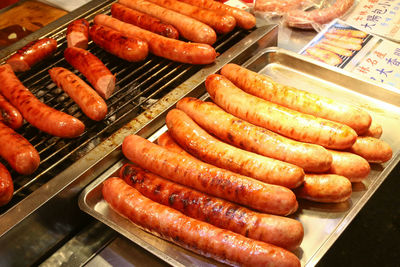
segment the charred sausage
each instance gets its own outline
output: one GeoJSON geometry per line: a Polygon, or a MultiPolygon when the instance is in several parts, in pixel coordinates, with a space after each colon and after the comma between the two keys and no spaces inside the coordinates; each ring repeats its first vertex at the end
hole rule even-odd
{"type": "Polygon", "coordinates": [[[177,109],[173,109],[166,115],[166,122],[170,135],[180,144],[182,148],[203,161],[224,169],[226,169],[246,176],[251,177],[266,183],[280,185],[289,188],[294,188],[299,186],[303,181],[304,173],[303,169],[297,166],[250,152],[232,146],[218,140],[210,135],[193,121],[189,116],[182,111],[177,109]]]}
{"type": "Polygon", "coordinates": [[[89,82],[99,94],[99,95],[105,99],[108,99],[114,91],[115,87],[115,77],[109,70],[102,62],[102,61],[90,52],[80,48],[75,47],[71,47],[64,50],[64,56],[68,63],[70,64],[81,73],[84,75],[89,82]]]}
{"type": "Polygon", "coordinates": [[[340,149],[349,148],[355,142],[357,135],[353,129],[348,126],[330,121],[307,114],[301,113],[248,94],[238,88],[224,76],[215,74],[207,76],[205,83],[207,90],[214,102],[228,112],[251,123],[268,129],[299,141],[318,144],[328,148],[333,148],[340,149]]]}
{"type": "Polygon", "coordinates": [[[4,165],[0,163],[0,206],[3,206],[7,204],[11,199],[13,195],[14,189],[13,182],[10,174],[4,165]]]}
{"type": "Polygon", "coordinates": [[[254,266],[300,266],[300,262],[296,256],[290,252],[286,250],[264,242],[253,240],[227,230],[219,228],[207,223],[188,217],[173,209],[155,202],[145,197],[136,190],[127,184],[122,179],[114,177],[106,180],[103,184],[102,191],[103,197],[113,209],[139,226],[165,239],[173,242],[185,248],[220,261],[243,265],[254,266]]]}
{"type": "Polygon", "coordinates": [[[135,62],[144,60],[148,54],[148,46],[147,42],[137,39],[131,38],[124,36],[119,32],[112,29],[108,27],[99,25],[93,25],[90,29],[90,36],[94,43],[101,47],[108,52],[122,59],[126,60],[130,62],[135,62]]]}
{"type": "Polygon", "coordinates": [[[133,25],[126,23],[105,15],[101,14],[96,16],[94,20],[96,24],[107,26],[121,32],[124,35],[130,37],[136,37],[144,40],[148,42],[150,52],[154,54],[174,61],[192,64],[209,64],[215,61],[216,55],[214,48],[206,44],[189,43],[164,37],[159,35],[142,29],[133,25]]]}
{"type": "Polygon", "coordinates": [[[281,186],[266,184],[248,177],[237,174],[191,158],[168,150],[136,135],[130,135],[125,138],[122,145],[123,154],[130,160],[147,170],[179,183],[210,194],[219,197],[268,213],[280,215],[289,215],[297,210],[298,204],[294,195],[289,189],[281,186]]]}
{"type": "Polygon", "coordinates": [[[51,55],[56,51],[57,47],[57,40],[50,38],[44,38],[39,40],[31,42],[19,50],[6,61],[12,68],[14,72],[23,72],[31,69],[31,67],[35,64],[51,55]]]}
{"type": "Polygon", "coordinates": [[[87,115],[90,119],[98,121],[102,120],[107,114],[107,105],[103,99],[87,84],[77,76],[68,70],[64,68],[60,67],[56,67],[49,70],[50,78],[56,83],[58,87],[64,90],[78,105],[82,109],[83,113],[87,115]]]}
{"type": "Polygon", "coordinates": [[[70,47],[76,47],[84,49],[87,49],[88,45],[89,37],[89,24],[87,20],[85,19],[78,19],[69,24],[67,30],[66,37],[67,35],[67,46],[70,47]]]}
{"type": "Polygon", "coordinates": [[[372,120],[370,115],[365,111],[358,107],[341,103],[332,99],[314,94],[275,82],[272,78],[265,75],[254,72],[235,64],[226,64],[221,70],[221,74],[228,78],[237,86],[246,92],[272,102],[300,112],[320,117],[347,125],[354,129],[359,134],[366,132],[370,125],[372,120]]]}
{"type": "Polygon", "coordinates": [[[7,64],[5,64],[0,67],[0,78],[4,84],[0,88],[0,93],[4,95],[21,113],[24,118],[31,124],[40,130],[55,136],[70,138],[76,137],[82,134],[86,126],[81,121],[74,117],[50,107],[39,101],[19,80],[15,75],[11,67],[7,64]]]}
{"type": "Polygon", "coordinates": [[[0,94],[0,121],[4,123],[8,126],[14,129],[17,129],[22,126],[23,122],[23,118],[19,111],[11,104],[0,94]]]}

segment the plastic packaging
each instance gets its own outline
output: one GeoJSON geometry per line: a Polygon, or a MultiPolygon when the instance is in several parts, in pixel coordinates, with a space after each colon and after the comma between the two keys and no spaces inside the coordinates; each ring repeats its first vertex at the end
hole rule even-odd
{"type": "Polygon", "coordinates": [[[302,10],[309,7],[313,6],[315,4],[310,0],[256,0],[254,4],[253,11],[254,14],[263,18],[266,20],[277,19],[281,19],[288,11],[295,10],[302,10]]]}

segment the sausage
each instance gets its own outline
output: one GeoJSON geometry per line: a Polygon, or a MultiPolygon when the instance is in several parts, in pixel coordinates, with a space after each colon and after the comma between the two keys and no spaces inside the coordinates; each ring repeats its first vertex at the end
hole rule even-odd
{"type": "Polygon", "coordinates": [[[119,0],[119,3],[128,7],[155,17],[161,20],[174,26],[178,31],[181,36],[190,41],[199,43],[203,43],[211,45],[215,43],[216,39],[216,33],[212,28],[205,24],[199,21],[185,15],[181,14],[148,1],[142,0],[119,0]]]}
{"type": "Polygon", "coordinates": [[[179,39],[179,32],[175,27],[156,18],[147,14],[126,7],[118,3],[114,3],[111,7],[111,13],[113,17],[120,20],[134,25],[144,29],[158,34],[166,37],[175,39],[179,39]]]}
{"type": "Polygon", "coordinates": [[[343,151],[339,151],[329,150],[332,155],[333,160],[329,173],[343,176],[347,178],[352,182],[359,182],[366,178],[370,172],[370,166],[368,162],[362,157],[352,153],[343,151]]]}
{"type": "Polygon", "coordinates": [[[268,15],[283,15],[290,10],[295,9],[301,8],[304,4],[305,0],[259,0],[255,2],[253,10],[255,11],[264,12],[268,12],[268,15]]]}
{"type": "Polygon", "coordinates": [[[115,77],[103,63],[94,55],[88,51],[80,48],[75,47],[71,47],[64,50],[64,56],[67,62],[84,75],[89,82],[99,94],[99,95],[105,99],[107,99],[111,96],[114,91],[115,87],[115,77]]]}
{"type": "Polygon", "coordinates": [[[141,194],[135,189],[130,186],[123,180],[119,178],[114,177],[108,179],[103,183],[102,192],[103,197],[106,201],[114,210],[130,220],[137,225],[152,233],[165,239],[173,242],[185,248],[200,254],[227,263],[239,265],[256,266],[300,266],[300,262],[296,256],[290,252],[284,249],[264,242],[253,240],[227,230],[216,227],[212,225],[189,217],[169,207],[162,205],[151,200],[141,194]]]}
{"type": "Polygon", "coordinates": [[[351,8],[354,3],[354,0],[336,0],[334,4],[328,7],[320,8],[315,9],[310,11],[306,11],[301,9],[297,9],[288,11],[286,18],[286,22],[290,27],[294,27],[304,29],[311,29],[313,28],[312,24],[317,24],[321,25],[326,24],[333,20],[333,19],[338,18],[342,16],[351,8]]]}
{"type": "Polygon", "coordinates": [[[246,11],[241,9],[226,5],[217,1],[211,0],[178,0],[195,6],[196,6],[216,11],[222,14],[227,14],[233,16],[236,20],[237,26],[242,28],[248,30],[256,26],[256,19],[253,15],[246,11]]]}
{"type": "Polygon", "coordinates": [[[353,52],[350,50],[338,47],[323,43],[319,43],[314,46],[314,47],[325,50],[329,51],[342,56],[348,57],[352,56],[353,52]]]}
{"type": "Polygon", "coordinates": [[[123,36],[121,33],[110,28],[105,26],[93,25],[90,29],[90,36],[94,43],[106,50],[108,52],[130,62],[135,62],[144,60],[148,54],[148,46],[147,42],[141,40],[136,38],[131,38],[123,36]]]}
{"type": "Polygon", "coordinates": [[[13,195],[14,189],[13,182],[10,174],[4,165],[0,163],[0,206],[3,206],[7,204],[11,199],[13,195]]]}
{"type": "Polygon", "coordinates": [[[359,136],[353,146],[349,150],[349,151],[362,157],[369,162],[374,163],[383,163],[389,161],[392,157],[392,150],[388,143],[382,140],[373,137],[367,136],[359,136]]]}
{"type": "Polygon", "coordinates": [[[89,24],[87,20],[82,18],[74,21],[68,25],[67,30],[66,36],[67,38],[67,46],[70,47],[76,47],[84,49],[87,49],[88,45],[89,37],[89,24]]]}
{"type": "Polygon", "coordinates": [[[211,102],[205,102],[195,98],[186,97],[180,100],[176,105],[178,109],[182,110],[204,129],[218,138],[237,147],[262,155],[273,158],[296,165],[309,172],[323,172],[329,170],[332,160],[331,154],[324,148],[318,145],[299,142],[282,136],[261,127],[251,124],[232,115],[224,111],[215,104],[211,102]]]}
{"type": "Polygon", "coordinates": [[[309,114],[344,124],[349,126],[354,129],[357,133],[361,133],[366,132],[370,125],[372,120],[370,115],[362,109],[352,105],[347,105],[329,98],[321,96],[275,82],[272,78],[265,75],[254,72],[235,64],[226,64],[221,70],[221,74],[225,76],[241,89],[251,94],[272,102],[303,113],[309,114]]]}
{"type": "Polygon", "coordinates": [[[350,37],[327,32],[327,33],[324,34],[324,37],[328,39],[340,41],[344,42],[348,42],[361,45],[363,43],[363,39],[354,37],[350,37]]]}
{"type": "Polygon", "coordinates": [[[0,94],[0,122],[4,123],[8,126],[14,129],[17,129],[21,127],[23,123],[23,118],[19,111],[12,105],[0,94]]]}
{"type": "Polygon", "coordinates": [[[156,202],[173,208],[192,218],[207,222],[215,226],[232,231],[253,239],[258,240],[291,250],[297,248],[300,244],[304,235],[304,230],[301,223],[293,219],[280,216],[258,213],[224,200],[210,196],[206,194],[172,182],[152,173],[146,171],[131,164],[125,164],[120,171],[120,178],[124,179],[126,183],[133,187],[146,197],[156,202]]]}
{"type": "Polygon", "coordinates": [[[182,111],[177,109],[171,109],[166,116],[166,124],[170,134],[186,151],[205,162],[209,163],[218,167],[250,177],[266,183],[280,185],[289,188],[294,188],[299,186],[303,181],[304,173],[303,169],[297,166],[240,149],[220,141],[209,134],[199,126],[186,114],[182,111]]]}
{"type": "Polygon", "coordinates": [[[107,26],[121,32],[124,35],[130,37],[136,37],[144,40],[148,42],[150,52],[154,54],[177,62],[193,64],[209,64],[215,61],[216,55],[214,48],[206,44],[189,43],[164,37],[159,35],[142,29],[130,24],[122,22],[106,15],[100,14],[95,17],[94,20],[95,24],[107,26]]]}
{"type": "Polygon", "coordinates": [[[10,65],[14,72],[23,72],[31,69],[33,65],[46,58],[53,54],[57,48],[57,40],[50,38],[44,38],[39,40],[35,41],[29,43],[19,50],[9,58],[7,59],[6,63],[10,65]]]}
{"type": "Polygon", "coordinates": [[[224,76],[215,74],[207,76],[205,83],[207,90],[214,102],[228,112],[251,123],[268,129],[299,141],[318,144],[328,148],[333,148],[340,149],[349,148],[355,141],[357,135],[353,129],[347,126],[310,115],[301,113],[248,94],[238,88],[224,76]]]}
{"type": "Polygon", "coordinates": [[[345,42],[338,40],[336,40],[328,39],[325,38],[321,40],[321,43],[326,44],[327,44],[338,47],[351,50],[357,51],[361,50],[362,46],[359,44],[357,44],[349,42],[345,42]]]}
{"type": "Polygon", "coordinates": [[[223,15],[211,10],[206,9],[175,0],[148,0],[158,5],[172,10],[195,19],[204,23],[208,25],[214,29],[218,33],[225,34],[233,30],[236,25],[236,21],[234,17],[230,15],[223,15]]]}
{"type": "Polygon", "coordinates": [[[102,120],[107,114],[107,105],[103,99],[87,84],[77,76],[68,70],[64,68],[60,67],[56,67],[49,70],[51,78],[57,86],[65,91],[78,105],[82,109],[83,113],[87,115],[90,119],[98,121],[102,120]]]}
{"type": "Polygon", "coordinates": [[[0,93],[4,95],[10,102],[13,105],[20,111],[25,120],[40,130],[52,135],[65,138],[71,138],[76,137],[82,134],[86,126],[78,119],[65,113],[52,108],[38,100],[19,80],[15,75],[10,66],[11,65],[5,64],[0,67],[0,78],[3,82],[3,86],[0,86],[0,93]]]}
{"type": "Polygon", "coordinates": [[[383,131],[382,126],[374,121],[372,121],[371,124],[366,133],[363,134],[363,136],[368,136],[372,137],[377,138],[379,139],[382,135],[383,131]]]}
{"type": "Polygon", "coordinates": [[[352,186],[350,181],[345,177],[339,175],[331,174],[306,174],[305,176],[303,185],[298,188],[294,189],[297,197],[300,198],[323,203],[337,203],[346,201],[350,198],[352,191],[352,186]]]}
{"type": "Polygon", "coordinates": [[[152,143],[149,141],[136,135],[130,135],[125,138],[122,145],[123,154],[130,160],[143,168],[161,176],[176,182],[210,194],[219,197],[250,207],[263,212],[281,215],[287,215],[297,211],[298,204],[294,195],[289,189],[281,186],[266,184],[251,178],[234,173],[171,151],[152,143]]]}
{"type": "Polygon", "coordinates": [[[0,157],[4,158],[10,165],[11,167],[19,173],[25,175],[32,174],[38,167],[40,163],[40,158],[38,153],[34,147],[22,136],[17,133],[12,129],[0,122],[0,157]]]}
{"type": "Polygon", "coordinates": [[[335,28],[333,28],[329,30],[329,32],[335,34],[343,36],[359,38],[365,38],[368,34],[365,32],[359,30],[343,29],[335,28]]]}
{"type": "Polygon", "coordinates": [[[310,47],[305,50],[306,54],[310,55],[314,58],[329,65],[335,66],[341,63],[342,63],[342,59],[336,54],[328,50],[321,49],[317,47],[310,47]]]}

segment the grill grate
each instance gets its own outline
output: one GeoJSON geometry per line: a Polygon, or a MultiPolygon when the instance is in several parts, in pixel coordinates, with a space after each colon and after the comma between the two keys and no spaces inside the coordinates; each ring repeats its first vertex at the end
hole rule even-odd
{"type": "MultiPolygon", "coordinates": [[[[17,132],[21,133],[38,150],[41,160],[39,168],[31,175],[23,176],[11,170],[15,189],[13,198],[10,203],[0,209],[0,214],[17,204],[31,193],[61,172],[92,149],[133,118],[144,111],[147,107],[185,81],[202,68],[202,66],[177,63],[150,54],[145,61],[136,63],[129,63],[110,54],[98,47],[93,42],[89,43],[88,50],[101,59],[104,63],[116,77],[116,89],[113,95],[106,101],[109,111],[105,119],[99,122],[92,121],[83,114],[75,103],[60,89],[55,86],[48,73],[49,69],[56,66],[64,67],[72,71],[86,81],[86,79],[76,71],[64,60],[63,51],[67,47],[65,29],[53,36],[58,42],[57,52],[50,58],[36,65],[32,70],[17,75],[23,84],[43,102],[56,109],[65,112],[78,118],[84,122],[86,130],[80,137],[73,139],[65,139],[51,136],[38,130],[26,122],[17,132]]],[[[249,31],[238,29],[228,35],[219,36],[214,46],[217,52],[221,54],[248,35],[249,31]]],[[[10,170],[10,166],[0,158],[3,164],[10,170]]],[[[109,13],[109,9],[103,13],[109,13]]]]}

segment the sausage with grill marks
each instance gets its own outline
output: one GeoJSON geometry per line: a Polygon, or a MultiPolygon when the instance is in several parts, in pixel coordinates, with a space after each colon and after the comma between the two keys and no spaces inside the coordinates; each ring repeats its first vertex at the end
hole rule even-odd
{"type": "Polygon", "coordinates": [[[210,196],[206,194],[175,183],[135,166],[131,164],[125,164],[120,171],[120,176],[127,183],[132,186],[142,194],[154,201],[173,208],[188,216],[243,235],[250,238],[268,243],[291,250],[297,248],[300,244],[304,235],[304,231],[301,223],[293,219],[280,216],[258,213],[224,200],[210,196]]]}
{"type": "Polygon", "coordinates": [[[264,242],[253,240],[227,230],[216,227],[212,225],[189,217],[167,206],[162,205],[147,198],[130,186],[124,180],[114,177],[106,180],[103,184],[102,191],[103,197],[113,209],[144,229],[175,243],[185,248],[208,257],[227,263],[238,265],[259,266],[300,266],[300,262],[296,256],[290,252],[284,249],[264,242]]]}
{"type": "Polygon", "coordinates": [[[149,141],[137,135],[130,135],[125,138],[122,145],[123,154],[130,160],[145,169],[179,183],[213,195],[219,197],[268,213],[280,215],[289,215],[297,210],[298,204],[294,195],[289,189],[281,186],[266,184],[251,178],[237,174],[191,158],[168,150],[149,141]]]}
{"type": "Polygon", "coordinates": [[[82,134],[86,126],[78,119],[63,112],[53,109],[40,101],[21,83],[12,70],[12,68],[7,64],[5,64],[0,67],[0,78],[3,82],[3,84],[0,88],[0,93],[8,99],[12,105],[16,107],[21,113],[24,118],[32,125],[40,130],[55,136],[67,138],[71,138],[76,137],[82,134]]]}
{"type": "Polygon", "coordinates": [[[67,46],[70,47],[76,47],[84,49],[87,49],[88,45],[89,37],[89,24],[87,20],[85,19],[78,19],[69,24],[67,30],[66,37],[67,35],[67,46]]]}
{"type": "Polygon", "coordinates": [[[0,94],[0,122],[4,123],[8,126],[14,129],[17,129],[21,127],[23,123],[23,118],[20,112],[11,104],[0,94]]]}

